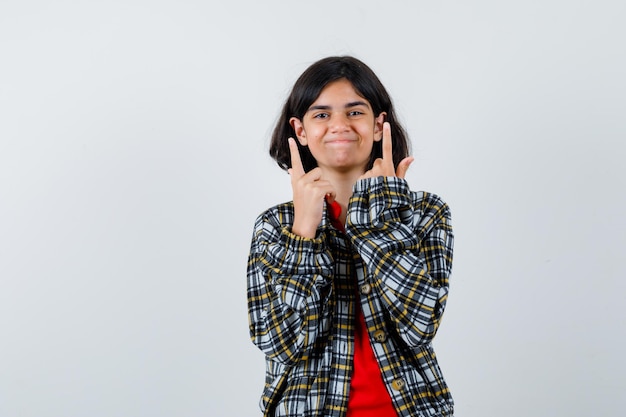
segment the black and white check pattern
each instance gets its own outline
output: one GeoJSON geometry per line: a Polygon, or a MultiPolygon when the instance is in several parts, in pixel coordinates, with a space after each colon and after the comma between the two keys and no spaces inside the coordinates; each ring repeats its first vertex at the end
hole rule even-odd
{"type": "Polygon", "coordinates": [[[347,410],[356,320],[356,302],[361,305],[373,349],[379,364],[384,381],[399,416],[453,416],[453,400],[439,368],[431,343],[439,325],[447,299],[452,261],[453,239],[449,208],[438,196],[424,192],[411,192],[405,180],[392,177],[379,177],[357,181],[349,204],[344,234],[333,227],[325,213],[315,239],[302,238],[290,232],[293,219],[293,203],[281,204],[266,211],[256,220],[248,264],[248,303],[251,339],[266,355],[266,382],[260,404],[265,416],[344,416],[347,410]]]}

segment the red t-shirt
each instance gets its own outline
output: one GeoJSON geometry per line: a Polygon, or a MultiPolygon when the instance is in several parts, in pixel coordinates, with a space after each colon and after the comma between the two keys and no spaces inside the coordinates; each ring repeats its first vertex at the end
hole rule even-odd
{"type": "MultiPolygon", "coordinates": [[[[383,381],[377,361],[370,343],[364,316],[357,302],[357,318],[354,339],[354,350],[353,371],[351,379],[347,417],[398,417],[383,381]]],[[[329,216],[333,225],[340,230],[345,232],[344,226],[339,220],[341,208],[338,202],[334,201],[328,205],[329,216]]]]}

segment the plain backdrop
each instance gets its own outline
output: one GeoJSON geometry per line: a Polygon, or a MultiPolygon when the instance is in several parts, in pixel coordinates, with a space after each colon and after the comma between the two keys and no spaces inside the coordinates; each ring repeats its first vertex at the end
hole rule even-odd
{"type": "Polygon", "coordinates": [[[245,269],[254,218],[267,207],[291,199],[289,179],[267,155],[269,134],[292,83],[309,64],[328,55],[351,54],[367,62],[386,85],[411,136],[416,160],[407,176],[412,189],[439,193],[451,205],[456,236],[455,257],[448,308],[434,346],[456,402],[456,416],[609,417],[624,412],[626,383],[625,228],[626,3],[622,1],[542,0],[510,1],[251,1],[135,0],[84,1],[2,0],[0,4],[0,417],[259,417],[258,403],[264,379],[264,357],[248,338],[245,269]]]}

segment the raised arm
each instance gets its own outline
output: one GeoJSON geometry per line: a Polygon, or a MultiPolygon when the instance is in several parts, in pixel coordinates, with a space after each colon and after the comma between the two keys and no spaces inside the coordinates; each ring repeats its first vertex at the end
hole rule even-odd
{"type": "MultiPolygon", "coordinates": [[[[410,347],[429,343],[437,332],[447,299],[452,262],[453,237],[449,207],[436,195],[425,193],[411,193],[405,180],[388,172],[383,176],[381,171],[377,171],[381,176],[366,175],[355,185],[354,194],[349,204],[347,220],[347,234],[367,266],[370,282],[374,289],[373,293],[388,312],[399,334],[410,347]]],[[[383,157],[379,164],[383,167],[391,152],[389,131],[383,137],[383,157]]],[[[406,171],[401,164],[398,169],[403,175],[406,171]]]]}
{"type": "Polygon", "coordinates": [[[323,213],[324,196],[333,191],[316,178],[316,173],[304,173],[296,145],[290,140],[292,152],[292,168],[290,172],[294,194],[294,203],[281,205],[269,210],[258,218],[255,225],[247,268],[247,286],[250,335],[253,342],[270,358],[287,365],[296,363],[312,348],[320,336],[329,330],[330,322],[329,302],[333,272],[333,258],[322,238],[315,235],[323,213]],[[303,220],[298,231],[307,230],[304,237],[294,229],[298,219],[303,220]],[[315,227],[309,225],[311,217],[315,227]],[[311,194],[317,196],[313,200],[311,194]]]}

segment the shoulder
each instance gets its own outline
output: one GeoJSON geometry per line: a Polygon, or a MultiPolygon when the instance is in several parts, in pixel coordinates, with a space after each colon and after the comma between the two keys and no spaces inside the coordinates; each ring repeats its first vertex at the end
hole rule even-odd
{"type": "Polygon", "coordinates": [[[414,215],[417,222],[417,229],[425,234],[429,233],[436,228],[441,228],[451,233],[451,214],[449,206],[439,195],[425,191],[412,191],[411,196],[414,215]]]}
{"type": "Polygon", "coordinates": [[[292,201],[278,204],[263,211],[256,219],[256,227],[262,224],[268,223],[279,228],[293,223],[294,210],[292,201]]]}
{"type": "Polygon", "coordinates": [[[434,193],[426,191],[411,191],[411,199],[415,208],[420,209],[424,211],[436,211],[434,212],[443,211],[449,211],[449,207],[442,197],[434,193]]]}

